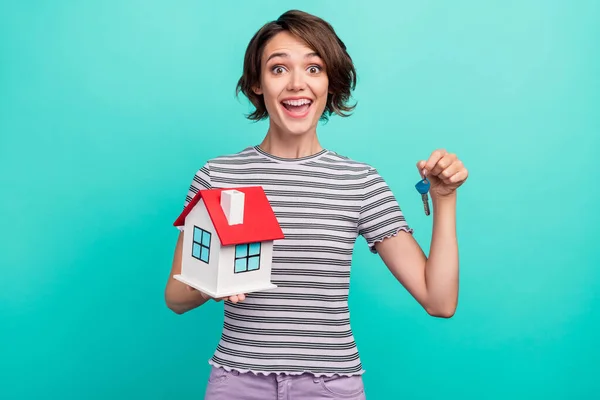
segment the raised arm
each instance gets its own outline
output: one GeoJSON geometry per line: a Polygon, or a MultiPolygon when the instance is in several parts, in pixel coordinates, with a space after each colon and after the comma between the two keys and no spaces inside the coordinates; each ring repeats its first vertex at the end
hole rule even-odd
{"type": "Polygon", "coordinates": [[[428,161],[421,161],[416,165],[422,173],[430,182],[430,191],[433,208],[433,223],[430,253],[428,259],[412,235],[401,232],[376,244],[375,247],[383,261],[396,278],[430,315],[445,318],[453,317],[458,304],[459,266],[458,245],[456,231],[456,206],[457,196],[456,189],[467,179],[468,173],[459,159],[441,149],[433,152],[428,161]]]}
{"type": "Polygon", "coordinates": [[[411,234],[401,232],[396,236],[390,237],[376,244],[375,248],[385,264],[396,278],[430,315],[445,318],[449,318],[453,316],[457,307],[458,297],[458,276],[459,268],[455,218],[454,210],[457,197],[453,196],[448,198],[433,200],[433,231],[429,258],[427,258],[419,245],[411,234]]]}

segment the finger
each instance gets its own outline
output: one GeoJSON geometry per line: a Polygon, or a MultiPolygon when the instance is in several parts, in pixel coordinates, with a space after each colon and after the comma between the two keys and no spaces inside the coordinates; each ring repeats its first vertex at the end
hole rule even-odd
{"type": "MultiPolygon", "coordinates": [[[[449,166],[444,169],[439,173],[439,177],[446,183],[452,182],[448,179],[451,177],[461,170],[463,169],[463,165],[461,161],[459,160],[454,160],[449,166]]],[[[442,161],[439,163],[442,163],[443,159],[442,161]]]]}
{"type": "Polygon", "coordinates": [[[432,175],[436,176],[440,176],[441,172],[452,165],[455,160],[457,159],[456,155],[455,155],[451,153],[446,153],[444,156],[439,159],[433,168],[430,169],[432,175]]]}
{"type": "Polygon", "coordinates": [[[447,153],[445,150],[441,149],[440,150],[436,150],[432,152],[423,169],[423,174],[426,176],[430,174],[436,165],[447,153]]]}
{"type": "Polygon", "coordinates": [[[211,299],[211,297],[207,294],[201,291],[198,291],[198,292],[205,301],[207,301],[211,299]]]}
{"type": "Polygon", "coordinates": [[[426,163],[426,161],[422,160],[420,160],[416,165],[419,172],[423,180],[425,177],[423,171],[425,167],[426,163]]]}
{"type": "Polygon", "coordinates": [[[234,302],[232,303],[237,303],[242,301],[245,300],[245,294],[236,294],[238,295],[233,295],[229,297],[229,301],[234,302]]]}
{"type": "Polygon", "coordinates": [[[468,170],[465,168],[463,168],[448,178],[449,183],[456,183],[463,182],[467,179],[468,175],[468,170]]]}

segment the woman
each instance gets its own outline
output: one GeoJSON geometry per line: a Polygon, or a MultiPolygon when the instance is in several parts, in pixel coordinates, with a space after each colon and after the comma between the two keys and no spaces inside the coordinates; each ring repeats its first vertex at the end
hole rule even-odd
{"type": "MultiPolygon", "coordinates": [[[[456,188],[467,179],[467,171],[455,155],[435,150],[428,159],[417,163],[418,171],[429,179],[433,211],[433,232],[430,257],[426,257],[414,239],[394,196],[375,168],[321,147],[316,132],[317,123],[333,114],[345,116],[355,107],[347,103],[355,84],[355,69],[343,43],[329,24],[317,17],[298,11],[290,11],[262,27],[251,40],[247,49],[238,90],[248,97],[256,109],[248,118],[255,120],[269,118],[269,128],[263,141],[258,145],[209,160],[197,172],[190,186],[184,207],[200,189],[260,185],[265,189],[286,238],[274,244],[272,279],[278,287],[273,290],[233,296],[225,299],[225,320],[220,342],[210,362],[212,367],[205,399],[256,399],[265,400],[281,398],[298,399],[364,399],[363,370],[349,322],[348,295],[352,251],[357,235],[363,236],[372,252],[379,255],[396,278],[432,316],[451,317],[456,310],[458,285],[458,255],[455,225],[456,188]]],[[[166,303],[175,313],[185,313],[210,299],[171,277],[181,271],[181,235],[177,243],[170,279],[166,288],[166,303]]]]}

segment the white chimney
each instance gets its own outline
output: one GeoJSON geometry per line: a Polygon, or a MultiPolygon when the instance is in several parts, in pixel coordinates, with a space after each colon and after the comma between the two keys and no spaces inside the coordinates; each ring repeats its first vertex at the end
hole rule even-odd
{"type": "Polygon", "coordinates": [[[230,225],[241,224],[243,223],[244,207],[245,193],[235,190],[223,190],[221,193],[221,201],[220,203],[224,213],[230,225]]]}

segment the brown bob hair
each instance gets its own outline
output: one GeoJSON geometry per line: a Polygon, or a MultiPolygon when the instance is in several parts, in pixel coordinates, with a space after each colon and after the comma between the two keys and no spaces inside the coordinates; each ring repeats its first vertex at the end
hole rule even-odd
{"type": "Polygon", "coordinates": [[[275,21],[268,22],[257,31],[250,41],[245,54],[242,75],[238,82],[236,89],[236,94],[243,93],[255,107],[255,111],[246,116],[251,120],[258,121],[268,117],[263,97],[254,92],[253,87],[260,85],[262,53],[267,42],[278,33],[286,31],[304,41],[323,60],[329,81],[328,96],[325,108],[321,119],[325,120],[334,113],[343,117],[349,116],[349,113],[357,106],[347,104],[351,97],[351,91],[355,89],[356,83],[356,72],[351,58],[347,52],[345,45],[329,23],[320,18],[305,12],[297,10],[291,10],[284,13],[275,21]]]}

